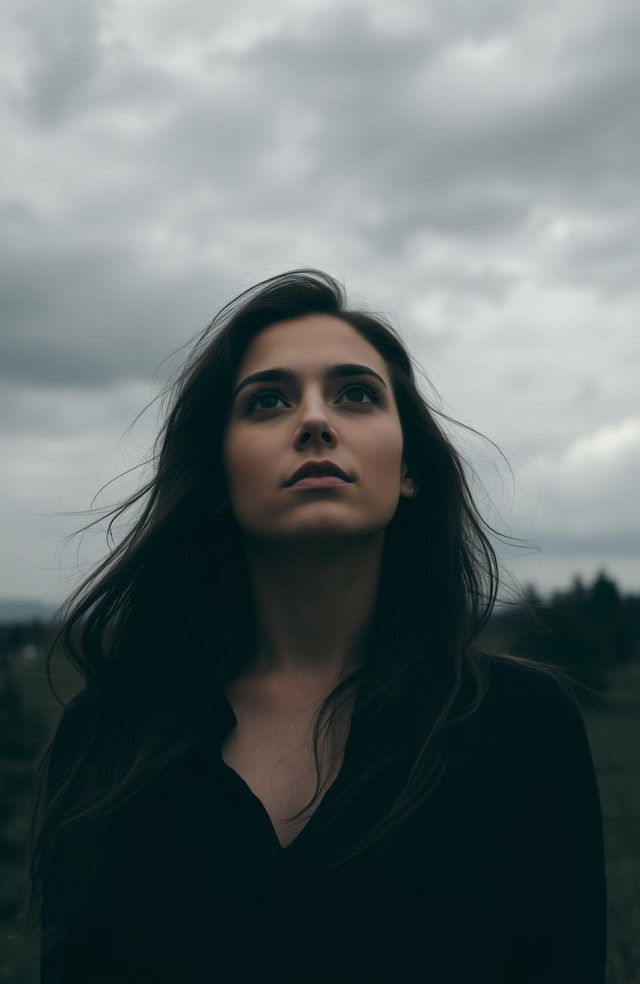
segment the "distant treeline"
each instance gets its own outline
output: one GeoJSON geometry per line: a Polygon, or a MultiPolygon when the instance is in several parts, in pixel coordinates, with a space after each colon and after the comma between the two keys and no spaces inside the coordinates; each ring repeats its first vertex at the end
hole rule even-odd
{"type": "MultiPolygon", "coordinates": [[[[603,694],[607,688],[608,670],[616,665],[640,659],[640,595],[623,595],[614,581],[602,569],[588,586],[577,576],[569,589],[542,596],[533,585],[527,585],[520,597],[503,608],[495,609],[480,638],[480,644],[488,650],[503,651],[551,662],[563,668],[577,683],[585,685],[584,700],[588,703],[590,689],[603,694]]],[[[38,673],[44,672],[44,656],[56,628],[54,623],[35,619],[0,625],[0,680],[6,680],[8,656],[12,665],[18,662],[21,668],[38,673]]]]}
{"type": "Polygon", "coordinates": [[[482,635],[482,640],[489,648],[550,662],[563,668],[578,685],[584,685],[584,691],[577,694],[588,706],[602,706],[597,694],[604,696],[608,685],[609,670],[618,665],[640,659],[640,595],[622,594],[614,581],[602,569],[589,586],[576,576],[570,589],[554,592],[548,597],[542,597],[534,586],[528,586],[519,600],[508,607],[494,612],[482,635]]]}

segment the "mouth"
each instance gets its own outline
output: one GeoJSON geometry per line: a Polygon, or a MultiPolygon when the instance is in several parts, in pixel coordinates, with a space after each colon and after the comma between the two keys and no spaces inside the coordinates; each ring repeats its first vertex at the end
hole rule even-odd
{"type": "Polygon", "coordinates": [[[326,474],[324,475],[307,475],[288,485],[288,487],[298,489],[326,489],[350,485],[349,481],[333,474],[326,474]]]}
{"type": "Polygon", "coordinates": [[[290,487],[304,479],[311,478],[316,479],[337,478],[343,483],[349,483],[353,480],[333,461],[328,459],[305,461],[289,478],[284,484],[285,487],[290,487]]]}

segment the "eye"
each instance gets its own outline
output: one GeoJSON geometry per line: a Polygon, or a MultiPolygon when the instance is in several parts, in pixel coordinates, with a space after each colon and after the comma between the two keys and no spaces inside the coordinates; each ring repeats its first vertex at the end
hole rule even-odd
{"type": "MultiPolygon", "coordinates": [[[[245,412],[248,413],[255,408],[260,400],[268,398],[283,399],[277,390],[259,390],[250,395],[245,406],[245,412]]],[[[350,385],[344,389],[341,395],[354,390],[360,390],[370,397],[371,404],[377,404],[380,399],[380,392],[376,386],[369,384],[358,383],[350,385]]],[[[279,409],[275,406],[270,406],[266,407],[259,407],[256,409],[268,410],[279,409]]],[[[363,405],[367,405],[363,400],[352,400],[348,402],[359,403],[363,405]]]]}
{"type": "MultiPolygon", "coordinates": [[[[370,398],[372,403],[378,403],[380,398],[378,389],[372,385],[358,383],[348,386],[343,392],[345,393],[351,390],[363,390],[370,398]]],[[[354,402],[363,402],[359,400],[354,402]]]]}

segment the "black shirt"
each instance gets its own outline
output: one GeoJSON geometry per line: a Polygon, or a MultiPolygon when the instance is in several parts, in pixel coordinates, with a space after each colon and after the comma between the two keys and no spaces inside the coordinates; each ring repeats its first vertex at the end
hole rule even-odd
{"type": "MultiPolygon", "coordinates": [[[[397,763],[380,773],[335,820],[332,809],[340,788],[356,772],[360,753],[371,736],[366,716],[353,713],[342,768],[311,818],[288,847],[282,849],[263,804],[221,756],[221,741],[237,721],[224,692],[220,693],[201,742],[121,820],[121,847],[106,900],[88,913],[60,950],[42,958],[42,984],[117,982],[212,982],[277,981],[283,984],[322,982],[425,982],[445,984],[604,984],[606,948],[606,883],[600,799],[588,740],[579,707],[565,688],[542,671],[487,657],[492,682],[480,709],[456,730],[447,770],[432,796],[405,821],[382,860],[356,859],[343,869],[329,870],[321,863],[329,849],[352,843],[387,810],[407,776],[407,767],[397,763]]],[[[54,762],[73,749],[72,717],[82,695],[64,712],[54,742],[54,762]]],[[[45,911],[55,905],[55,888],[44,885],[45,911]]]]}

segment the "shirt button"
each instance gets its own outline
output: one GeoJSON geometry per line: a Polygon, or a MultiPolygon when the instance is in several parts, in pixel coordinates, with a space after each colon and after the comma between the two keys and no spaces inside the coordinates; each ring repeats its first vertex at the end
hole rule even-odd
{"type": "Polygon", "coordinates": [[[271,849],[273,850],[268,851],[266,857],[267,855],[267,859],[271,860],[275,860],[277,856],[278,853],[276,849],[271,849]]]}

